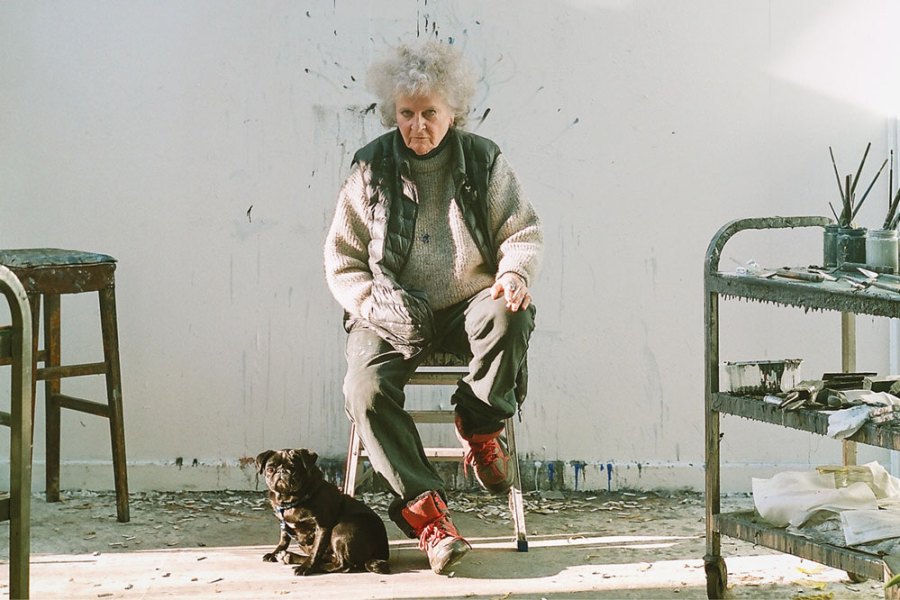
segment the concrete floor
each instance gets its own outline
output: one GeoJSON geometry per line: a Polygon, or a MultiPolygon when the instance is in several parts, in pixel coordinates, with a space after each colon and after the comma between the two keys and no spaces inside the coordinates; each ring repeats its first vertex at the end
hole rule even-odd
{"type": "MultiPolygon", "coordinates": [[[[480,495],[458,495],[450,500],[455,522],[474,548],[451,576],[435,576],[413,540],[404,539],[392,524],[387,525],[392,541],[391,576],[365,573],[296,577],[289,566],[262,562],[260,557],[274,546],[278,536],[278,524],[258,494],[227,492],[134,495],[131,523],[116,523],[112,494],[72,493],[62,503],[48,504],[35,497],[31,589],[33,598],[267,598],[287,596],[320,599],[462,598],[521,599],[560,598],[705,598],[703,505],[698,494],[548,494],[527,496],[529,552],[516,552],[503,501],[480,495]]],[[[880,582],[851,583],[843,572],[725,538],[723,546],[732,598],[881,598],[880,582]]],[[[8,596],[5,569],[0,568],[0,591],[8,596]]],[[[370,501],[380,514],[387,501],[374,496],[370,501]]],[[[749,499],[736,498],[733,503],[744,507],[749,499]]]]}
{"type": "MultiPolygon", "coordinates": [[[[196,550],[157,550],[93,555],[39,555],[34,558],[32,569],[32,598],[180,598],[184,597],[265,598],[284,596],[340,600],[374,598],[705,598],[702,561],[694,559],[607,563],[584,559],[591,553],[623,542],[600,537],[566,545],[564,553],[549,540],[540,540],[527,555],[494,546],[489,540],[475,540],[472,555],[451,578],[432,575],[417,549],[401,544],[394,545],[393,575],[353,574],[295,578],[287,566],[262,564],[258,558],[268,547],[225,547],[196,550]],[[581,560],[561,560],[578,554],[581,560]]],[[[844,588],[845,597],[873,598],[858,586],[841,585],[842,573],[820,571],[815,578],[803,576],[804,562],[790,557],[766,555],[730,558],[729,565],[745,581],[753,577],[752,585],[734,590],[735,598],[771,598],[814,597],[803,593],[803,585],[786,582],[808,579],[817,583],[808,585],[807,592],[817,592],[818,585],[844,588]]],[[[815,573],[815,567],[807,562],[805,568],[815,573]]]]}

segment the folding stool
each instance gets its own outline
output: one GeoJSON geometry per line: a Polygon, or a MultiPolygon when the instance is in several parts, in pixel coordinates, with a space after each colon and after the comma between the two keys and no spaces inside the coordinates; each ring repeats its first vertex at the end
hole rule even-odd
{"type": "MultiPolygon", "coordinates": [[[[508,445],[509,467],[512,471],[512,486],[509,491],[508,500],[516,538],[517,550],[521,552],[528,552],[528,545],[524,515],[524,505],[521,488],[521,479],[519,467],[515,431],[515,417],[505,420],[505,433],[508,445]]],[[[420,365],[409,381],[407,385],[455,385],[459,379],[468,373],[468,362],[453,354],[437,352],[433,354],[420,365]]],[[[353,496],[358,488],[371,473],[367,472],[361,480],[357,479],[359,460],[369,458],[359,438],[355,424],[351,423],[349,445],[344,477],[344,492],[353,496]]],[[[451,409],[433,409],[431,410],[408,410],[408,412],[416,424],[455,424],[455,411],[451,409]]],[[[453,447],[424,447],[425,452],[430,461],[464,461],[465,453],[461,446],[453,447]]]]}

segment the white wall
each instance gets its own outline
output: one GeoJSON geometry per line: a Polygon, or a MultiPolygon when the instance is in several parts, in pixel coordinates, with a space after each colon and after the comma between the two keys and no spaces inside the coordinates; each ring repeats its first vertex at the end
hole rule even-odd
{"type": "MultiPolygon", "coordinates": [[[[898,112],[896,31],[900,9],[888,0],[682,1],[363,2],[135,1],[126,2],[6,0],[0,8],[0,247],[69,247],[109,253],[116,258],[127,442],[132,488],[233,487],[252,484],[252,471],[239,466],[265,448],[305,445],[333,458],[342,458],[347,430],[340,389],[344,368],[339,310],[322,280],[321,245],[352,151],[382,131],[362,82],[369,61],[385,44],[427,35],[459,44],[483,73],[473,113],[491,113],[476,130],[496,140],[516,167],[546,224],[546,268],[533,289],[539,313],[531,354],[532,381],[519,447],[534,460],[585,461],[580,486],[702,486],[703,438],[703,257],[712,234],[735,217],[828,213],[837,196],[827,147],[833,146],[843,172],[851,172],[870,141],[869,178],[887,153],[888,119],[898,112]]],[[[731,302],[723,307],[723,360],[803,356],[805,376],[840,367],[838,317],[731,302]]],[[[840,459],[837,442],[724,419],[725,487],[747,488],[749,474],[840,459]]],[[[66,414],[64,420],[62,487],[111,487],[106,422],[87,415],[66,414]]],[[[732,257],[807,265],[821,259],[820,237],[790,233],[733,240],[732,257]]],[[[95,300],[75,296],[64,301],[64,357],[98,353],[95,300]]],[[[884,321],[860,319],[860,367],[887,369],[887,336],[884,321]]],[[[858,220],[876,228],[886,212],[886,176],[858,220]]],[[[44,441],[39,408],[36,447],[38,488],[44,441]]],[[[76,391],[99,394],[100,382],[72,383],[76,391]]]]}

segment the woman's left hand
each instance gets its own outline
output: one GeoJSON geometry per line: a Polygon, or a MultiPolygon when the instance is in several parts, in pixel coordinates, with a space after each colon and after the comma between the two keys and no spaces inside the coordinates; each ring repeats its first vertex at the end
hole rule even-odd
{"type": "Polygon", "coordinates": [[[530,304],[532,299],[527,286],[523,278],[517,274],[512,272],[508,272],[501,275],[496,281],[491,290],[493,299],[499,299],[502,295],[506,302],[506,306],[510,311],[515,312],[521,309],[527,309],[530,304]]]}

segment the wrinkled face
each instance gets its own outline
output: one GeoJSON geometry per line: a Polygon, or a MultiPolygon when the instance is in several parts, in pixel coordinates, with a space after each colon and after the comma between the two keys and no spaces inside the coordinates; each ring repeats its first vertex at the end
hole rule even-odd
{"type": "Polygon", "coordinates": [[[409,96],[400,94],[396,97],[395,102],[398,128],[405,144],[418,155],[424,155],[437,147],[444,138],[454,121],[453,112],[441,96],[437,94],[409,96]]]}
{"type": "Polygon", "coordinates": [[[319,468],[315,467],[316,454],[301,449],[297,450],[272,451],[261,454],[258,458],[259,470],[264,476],[268,489],[283,495],[293,495],[308,487],[316,477],[319,468]]]}
{"type": "Polygon", "coordinates": [[[282,453],[278,453],[270,458],[266,463],[264,467],[265,479],[269,489],[282,494],[286,494],[297,489],[299,485],[298,476],[299,474],[294,466],[292,458],[282,453]]]}

